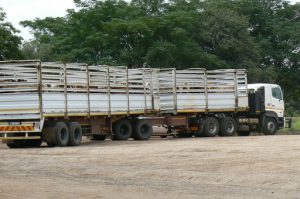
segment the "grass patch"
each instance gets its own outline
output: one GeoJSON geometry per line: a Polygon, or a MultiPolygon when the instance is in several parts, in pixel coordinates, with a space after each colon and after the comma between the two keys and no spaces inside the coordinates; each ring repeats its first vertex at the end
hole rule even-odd
{"type": "Polygon", "coordinates": [[[279,132],[284,133],[300,133],[300,117],[293,117],[292,119],[292,123],[291,128],[285,128],[279,131],[279,132]]]}
{"type": "Polygon", "coordinates": [[[294,131],[300,131],[300,118],[298,117],[293,117],[292,120],[292,125],[291,130],[294,131]]]}

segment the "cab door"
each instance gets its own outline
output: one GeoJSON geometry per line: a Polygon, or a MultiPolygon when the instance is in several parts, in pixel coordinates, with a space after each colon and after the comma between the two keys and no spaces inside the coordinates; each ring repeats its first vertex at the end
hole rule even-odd
{"type": "Polygon", "coordinates": [[[280,86],[276,85],[271,85],[272,101],[272,107],[273,111],[277,113],[278,117],[283,117],[284,115],[284,103],[282,91],[280,86]]]}

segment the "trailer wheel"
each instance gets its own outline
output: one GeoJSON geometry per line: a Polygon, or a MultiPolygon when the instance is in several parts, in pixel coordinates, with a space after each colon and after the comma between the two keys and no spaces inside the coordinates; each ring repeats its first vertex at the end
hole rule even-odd
{"type": "Polygon", "coordinates": [[[249,131],[239,131],[236,133],[240,136],[249,136],[251,132],[249,131]]]}
{"type": "Polygon", "coordinates": [[[118,121],[113,124],[113,132],[114,134],[113,139],[116,140],[127,140],[131,137],[132,133],[132,127],[131,122],[127,119],[123,119],[118,121]]]}
{"type": "Polygon", "coordinates": [[[277,123],[275,119],[274,118],[266,117],[264,121],[263,128],[263,134],[266,135],[272,135],[276,134],[277,128],[277,123]]]}
{"type": "Polygon", "coordinates": [[[213,117],[209,117],[205,119],[204,124],[204,135],[207,137],[212,137],[216,136],[219,132],[219,123],[217,119],[213,117]]]}
{"type": "Polygon", "coordinates": [[[70,122],[68,125],[69,134],[68,145],[71,146],[77,146],[81,144],[82,138],[82,130],[81,125],[77,122],[70,122]]]}
{"type": "Polygon", "coordinates": [[[226,118],[222,118],[220,122],[220,129],[219,136],[234,136],[232,135],[236,134],[237,130],[237,124],[235,120],[233,118],[229,117],[224,117],[226,118]]]}
{"type": "Polygon", "coordinates": [[[136,120],[133,124],[133,139],[138,140],[147,140],[151,137],[153,133],[153,129],[151,121],[147,120],[146,120],[140,119],[142,120],[136,120]]]}

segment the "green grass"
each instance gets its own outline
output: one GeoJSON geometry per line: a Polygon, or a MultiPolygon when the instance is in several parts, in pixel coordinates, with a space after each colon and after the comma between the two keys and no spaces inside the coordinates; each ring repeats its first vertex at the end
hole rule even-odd
{"type": "Polygon", "coordinates": [[[285,128],[279,131],[282,133],[300,133],[300,117],[293,117],[292,120],[292,124],[291,128],[285,128]]]}
{"type": "Polygon", "coordinates": [[[294,117],[292,120],[292,126],[291,130],[294,131],[300,131],[300,118],[298,117],[294,117]]]}

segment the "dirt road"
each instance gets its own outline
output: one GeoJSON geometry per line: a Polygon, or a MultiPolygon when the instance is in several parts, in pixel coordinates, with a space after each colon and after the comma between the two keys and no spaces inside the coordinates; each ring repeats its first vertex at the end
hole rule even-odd
{"type": "Polygon", "coordinates": [[[155,139],[148,141],[129,141],[123,142],[111,141],[97,142],[85,141],[81,147],[54,148],[43,147],[36,149],[9,149],[4,145],[0,144],[0,198],[71,198],[75,197],[90,198],[179,198],[300,198],[300,135],[261,136],[217,138],[155,139]]]}

